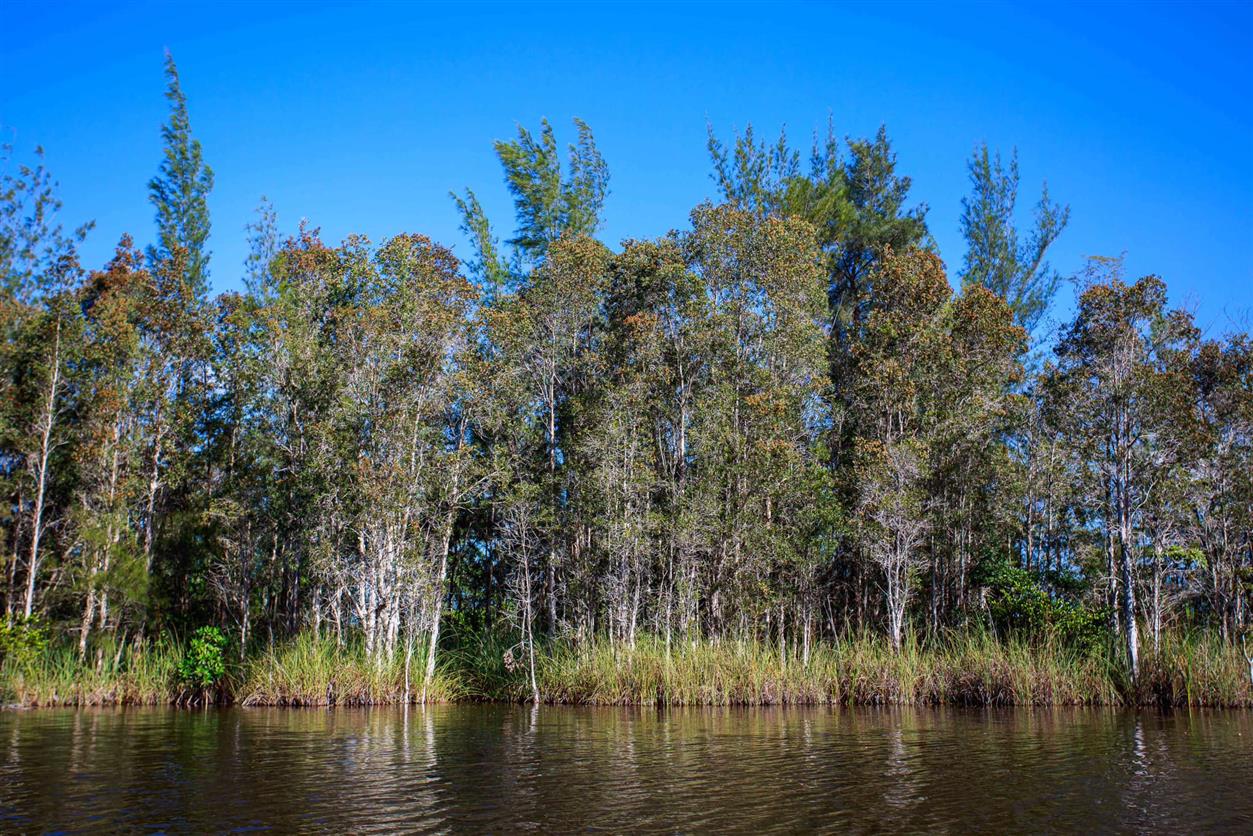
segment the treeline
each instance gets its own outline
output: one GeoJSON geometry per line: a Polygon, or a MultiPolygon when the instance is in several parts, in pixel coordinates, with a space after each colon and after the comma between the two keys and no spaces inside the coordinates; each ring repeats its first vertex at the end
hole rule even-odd
{"type": "Polygon", "coordinates": [[[327,243],[309,226],[284,238],[267,203],[256,216],[242,290],[210,297],[207,198],[214,181],[191,127],[172,59],[165,158],[149,187],[159,233],[143,252],[126,236],[107,265],[89,270],[76,256],[85,229],[63,230],[53,182],[41,162],[8,172],[0,189],[1,456],[5,624],[40,618],[87,657],[211,623],[228,631],[240,653],[307,631],[362,645],[370,658],[412,657],[430,680],[442,637],[490,631],[513,642],[507,661],[531,669],[540,636],[631,645],[644,633],[663,643],[750,637],[806,664],[817,641],[881,630],[896,648],[909,636],[980,624],[999,631],[1048,631],[1074,643],[1120,639],[1134,678],[1139,649],[1172,627],[1211,627],[1233,643],[1248,629],[1253,583],[1253,347],[1244,332],[1206,339],[1186,311],[1170,309],[1161,279],[1123,277],[1120,260],[1095,258],[1078,278],[1074,317],[1054,328],[1047,315],[1060,279],[1045,257],[1069,217],[1044,191],[1028,230],[1015,227],[1018,167],[981,147],[972,158],[962,221],[968,248],[955,291],[883,130],[870,140],[816,141],[808,167],[786,140],[709,145],[722,202],[697,206],[685,231],[611,248],[595,239],[610,178],[587,125],[564,155],[549,125],[495,146],[516,206],[516,233],[501,243],[472,191],[454,198],[476,252],[466,263],[421,234],[327,243]]]}

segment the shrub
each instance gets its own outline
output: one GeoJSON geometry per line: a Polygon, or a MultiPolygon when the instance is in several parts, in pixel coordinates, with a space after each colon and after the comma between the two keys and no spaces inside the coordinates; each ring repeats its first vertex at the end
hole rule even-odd
{"type": "Polygon", "coordinates": [[[217,627],[207,626],[198,629],[194,634],[178,667],[178,675],[180,682],[189,687],[201,690],[206,690],[217,685],[225,673],[225,651],[227,639],[217,627]]]}
{"type": "Polygon", "coordinates": [[[1087,651],[1103,646],[1108,640],[1108,621],[1103,611],[1050,595],[1034,576],[1002,556],[983,561],[978,568],[975,581],[988,589],[987,604],[993,627],[1004,636],[1012,635],[1034,641],[1053,635],[1074,646],[1087,651]]]}
{"type": "Polygon", "coordinates": [[[0,663],[6,663],[22,668],[28,668],[48,654],[48,639],[46,629],[40,620],[33,618],[19,619],[9,624],[0,624],[0,663]]]}

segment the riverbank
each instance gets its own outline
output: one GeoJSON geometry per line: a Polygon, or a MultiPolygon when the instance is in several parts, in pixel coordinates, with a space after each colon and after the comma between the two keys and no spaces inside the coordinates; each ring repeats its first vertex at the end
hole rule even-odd
{"type": "MultiPolygon", "coordinates": [[[[601,640],[580,645],[557,641],[537,648],[535,675],[541,702],[560,704],[625,705],[927,705],[1046,706],[1055,705],[1253,707],[1253,688],[1246,660],[1238,650],[1207,634],[1168,636],[1158,653],[1146,648],[1141,676],[1134,687],[1116,652],[1082,652],[1061,644],[1004,642],[979,632],[922,643],[912,640],[897,654],[879,637],[862,637],[815,645],[806,662],[767,643],[734,640],[666,643],[650,636],[630,647],[601,640]]],[[[304,636],[234,664],[216,688],[196,692],[177,683],[182,647],[166,639],[137,650],[104,648],[84,663],[68,647],[22,666],[0,665],[0,702],[22,706],[184,704],[204,700],[253,706],[381,705],[405,702],[531,701],[530,672],[517,648],[483,639],[442,652],[434,678],[423,686],[423,654],[414,653],[407,667],[403,652],[376,665],[360,647],[304,636]]]]}

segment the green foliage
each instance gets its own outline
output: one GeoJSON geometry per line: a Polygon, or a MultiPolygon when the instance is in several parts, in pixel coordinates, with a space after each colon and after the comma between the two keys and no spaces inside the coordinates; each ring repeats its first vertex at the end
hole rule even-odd
{"type": "MultiPolygon", "coordinates": [[[[428,702],[447,702],[467,697],[461,678],[460,657],[451,653],[437,669],[431,682],[425,687],[416,667],[410,670],[411,681],[407,684],[404,648],[384,659],[370,659],[359,641],[340,646],[331,639],[320,639],[307,632],[247,660],[232,696],[243,705],[279,705],[288,706],[397,704],[403,701],[407,690],[410,701],[418,701],[424,693],[428,702]]],[[[414,657],[423,658],[423,648],[417,648],[414,657]]]]}
{"type": "Polygon", "coordinates": [[[1047,636],[1057,636],[1081,649],[1090,650],[1103,646],[1109,642],[1107,613],[1086,606],[1051,596],[1035,576],[1003,557],[995,557],[981,562],[974,576],[975,583],[987,589],[986,603],[993,626],[1003,636],[1016,636],[1029,640],[1039,640],[1047,636]]]}
{"type": "Polygon", "coordinates": [[[195,631],[179,664],[177,673],[179,681],[190,687],[198,689],[208,689],[218,684],[226,672],[225,655],[227,640],[224,634],[217,627],[203,626],[195,631]]]}
{"type": "Polygon", "coordinates": [[[967,243],[962,280],[963,287],[976,284],[986,287],[1005,299],[1013,309],[1017,323],[1029,332],[1033,331],[1046,313],[1060,282],[1060,276],[1050,268],[1045,258],[1048,249],[1065,228],[1069,219],[1069,208],[1050,202],[1046,183],[1035,213],[1035,226],[1027,240],[1021,241],[1014,220],[1019,178],[1017,152],[1013,154],[1007,167],[1003,165],[999,153],[992,156],[986,144],[978,148],[968,164],[972,189],[971,196],[962,199],[962,231],[967,243]]]}
{"type": "Polygon", "coordinates": [[[0,624],[0,664],[22,668],[29,668],[42,658],[48,651],[49,644],[47,627],[37,615],[29,618],[19,618],[7,623],[0,624]]]}
{"type": "Polygon", "coordinates": [[[494,144],[515,208],[516,228],[514,237],[508,241],[514,251],[511,262],[503,258],[483,208],[474,192],[468,189],[465,196],[451,195],[462,218],[462,231],[472,240],[477,257],[467,263],[488,294],[493,295],[511,284],[517,284],[529,269],[539,267],[551,246],[563,236],[592,237],[600,227],[602,206],[608,193],[609,170],[596,145],[591,128],[580,119],[573,120],[579,136],[577,142],[569,146],[565,171],[552,125],[545,118],[538,137],[519,125],[517,140],[499,141],[494,144]]]}
{"type": "MultiPolygon", "coordinates": [[[[1068,216],[1044,194],[1029,237],[1014,228],[1018,166],[977,152],[962,226],[969,245],[961,293],[955,294],[884,129],[868,139],[816,140],[808,169],[785,137],[762,143],[748,128],[730,148],[709,137],[715,179],[727,202],[698,206],[687,230],[613,249],[596,240],[609,174],[586,123],[566,150],[548,122],[494,146],[516,211],[512,236],[499,243],[473,191],[456,201],[477,257],[463,264],[450,248],[408,231],[376,244],[359,235],[327,244],[307,225],[283,241],[268,203],[250,227],[245,290],[207,301],[210,171],[194,138],[176,68],[167,55],[168,109],[163,166],[150,185],[158,236],[146,255],[126,236],[103,269],[87,273],[56,219],[60,204],[41,164],[0,179],[0,521],[7,612],[39,612],[62,629],[48,655],[13,632],[4,667],[35,701],[151,700],[166,687],[225,690],[225,631],[262,700],[317,701],[352,678],[350,700],[396,699],[405,682],[437,694],[449,660],[532,692],[535,648],[542,678],[573,695],[644,694],[659,682],[656,651],[622,654],[652,629],[692,649],[681,699],[770,699],[790,687],[795,651],[836,643],[863,667],[839,668],[839,699],[892,699],[906,694],[1037,700],[1033,676],[1074,693],[1101,693],[1115,670],[1102,604],[1145,615],[1153,635],[1195,623],[1238,633],[1253,585],[1247,534],[1253,527],[1253,349],[1246,334],[1203,342],[1188,313],[1167,308],[1166,285],[1152,276],[1126,285],[1116,260],[1095,260],[1051,364],[1029,381],[1021,357],[1058,279],[1043,258],[1068,216]],[[994,632],[919,650],[967,619],[973,580],[984,585],[994,632]],[[134,638],[206,623],[186,648],[166,646],[159,660],[134,638]],[[466,651],[461,633],[508,632],[510,647],[466,651]],[[886,629],[897,659],[849,635],[886,629]],[[615,681],[624,659],[654,677],[615,681]],[[267,634],[276,648],[261,662],[246,655],[267,634]],[[971,578],[977,554],[1006,553],[971,578]],[[728,687],[703,691],[697,676],[723,677],[728,687]],[[726,641],[753,647],[731,659],[719,647],[726,641]],[[609,687],[582,689],[592,673],[609,687]],[[320,637],[295,640],[312,623],[320,637]]],[[[1196,645],[1161,663],[1174,672],[1194,649],[1220,680],[1232,669],[1222,651],[1196,645]]],[[[1120,619],[1133,654],[1135,618],[1120,619]]]]}
{"type": "Polygon", "coordinates": [[[885,250],[903,251],[927,245],[926,206],[906,207],[912,180],[897,173],[895,152],[883,126],[873,138],[846,140],[847,153],[843,152],[831,124],[824,141],[814,140],[808,174],[801,173],[799,152],[790,148],[783,132],[775,143],[757,142],[750,124],[728,152],[709,127],[708,149],[714,166],[713,178],[727,201],[753,214],[795,217],[807,222],[823,255],[832,335],[839,346],[864,314],[864,283],[885,250]]]}
{"type": "Polygon", "coordinates": [[[201,144],[192,134],[186,99],[172,54],[167,51],[165,57],[167,85],[166,98],[169,104],[169,122],[162,127],[163,158],[158,175],[149,182],[149,199],[156,210],[158,245],[150,249],[150,258],[155,264],[179,258],[186,283],[199,298],[208,293],[208,266],[210,255],[205,246],[211,230],[207,199],[215,181],[212,169],[204,162],[201,144]]]}
{"type": "Polygon", "coordinates": [[[176,701],[179,696],[176,673],[183,649],[166,637],[151,642],[119,644],[113,637],[105,636],[94,644],[98,658],[83,658],[76,647],[53,643],[40,652],[32,664],[20,666],[0,661],[0,699],[13,701],[26,706],[160,705],[176,701]]]}

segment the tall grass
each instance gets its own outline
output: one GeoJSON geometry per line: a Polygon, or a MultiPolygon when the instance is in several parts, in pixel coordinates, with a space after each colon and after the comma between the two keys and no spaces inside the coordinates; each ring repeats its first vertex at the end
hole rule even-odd
{"type": "Polygon", "coordinates": [[[8,659],[0,666],[0,696],[4,701],[32,707],[44,706],[156,705],[173,701],[177,697],[176,670],[183,653],[181,645],[168,637],[138,645],[130,644],[120,650],[107,638],[85,659],[80,659],[76,649],[68,646],[54,646],[35,660],[24,664],[8,659]]]}
{"type": "MultiPolygon", "coordinates": [[[[858,635],[815,646],[806,664],[792,654],[782,659],[775,645],[752,640],[675,640],[669,647],[659,637],[643,636],[631,647],[601,639],[581,643],[559,640],[537,646],[537,682],[545,702],[612,705],[882,704],[1035,705],[1133,705],[1253,707],[1253,688],[1244,655],[1212,633],[1178,633],[1165,636],[1159,651],[1145,650],[1140,679],[1133,688],[1121,653],[1113,649],[1082,652],[1060,641],[1023,642],[976,631],[950,634],[925,641],[910,637],[898,653],[876,635],[858,635]]],[[[370,660],[359,642],[339,645],[307,634],[260,652],[229,670],[218,696],[247,705],[313,706],[391,704],[407,698],[404,652],[382,661],[370,660]]],[[[83,663],[71,647],[53,649],[31,665],[0,664],[0,702],[31,706],[177,703],[185,697],[175,674],[184,648],[166,638],[120,652],[104,644],[83,663]]],[[[425,698],[431,702],[470,700],[528,701],[532,695],[526,669],[508,638],[490,634],[467,639],[444,652],[425,698]]],[[[423,698],[424,653],[416,648],[409,669],[408,700],[423,698]]]]}
{"type": "Polygon", "coordinates": [[[1138,703],[1168,706],[1208,706],[1217,707],[1238,706],[1253,707],[1253,672],[1240,650],[1225,643],[1214,632],[1196,632],[1164,633],[1159,650],[1146,652],[1137,691],[1138,703]]]}
{"type": "Polygon", "coordinates": [[[455,671],[450,671],[447,665],[438,666],[429,688],[424,691],[425,654],[415,651],[410,661],[408,685],[406,689],[405,654],[398,650],[390,659],[370,660],[361,644],[353,641],[341,647],[330,639],[304,634],[291,641],[265,651],[247,662],[233,690],[238,701],[245,705],[313,706],[328,705],[366,705],[400,703],[407,697],[411,701],[446,702],[465,696],[455,671]]]}
{"type": "MultiPolygon", "coordinates": [[[[920,705],[1201,705],[1253,707],[1253,688],[1240,652],[1211,637],[1185,640],[1147,661],[1137,689],[1130,689],[1121,659],[1111,651],[1082,652],[1056,640],[1037,643],[1000,641],[985,632],[951,634],[925,644],[911,637],[897,653],[880,636],[862,635],[815,647],[806,665],[795,657],[781,658],[774,645],[753,641],[675,641],[668,650],[663,640],[647,636],[631,647],[599,640],[579,645],[559,640],[540,648],[536,674],[542,699],[548,702],[611,705],[911,704],[920,705]],[[1166,700],[1167,689],[1158,682],[1174,683],[1166,700]]],[[[469,693],[481,699],[528,700],[531,694],[523,672],[502,664],[500,641],[488,640],[458,656],[469,693]]]]}

